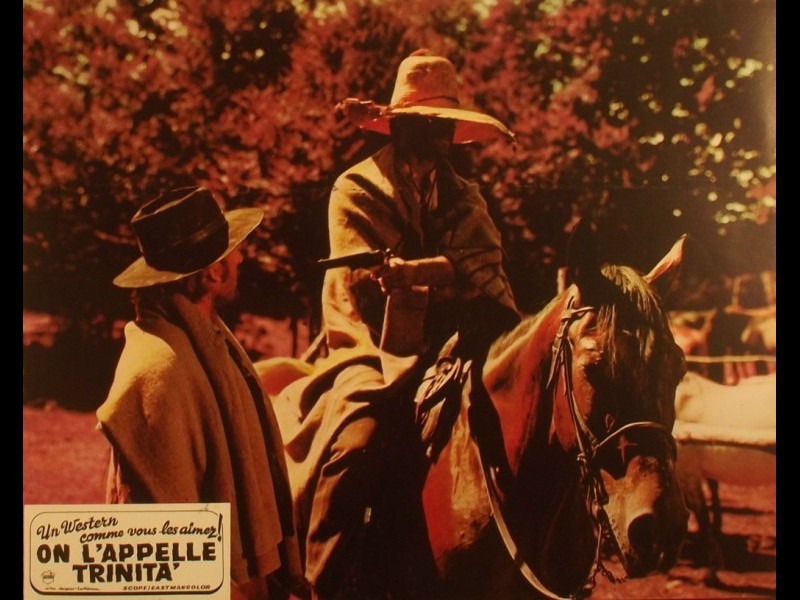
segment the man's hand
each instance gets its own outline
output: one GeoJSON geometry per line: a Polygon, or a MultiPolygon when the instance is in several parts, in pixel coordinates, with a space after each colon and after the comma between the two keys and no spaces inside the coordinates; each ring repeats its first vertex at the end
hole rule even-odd
{"type": "Polygon", "coordinates": [[[417,275],[415,272],[416,266],[412,261],[407,261],[398,257],[391,257],[381,265],[372,269],[373,278],[378,281],[384,294],[388,294],[395,290],[409,289],[415,282],[417,275]]]}
{"type": "Polygon", "coordinates": [[[455,270],[451,262],[444,255],[439,257],[407,260],[397,257],[391,257],[382,265],[372,269],[373,276],[379,283],[383,292],[387,294],[399,290],[407,290],[414,286],[445,286],[451,284],[455,278],[455,270]]]}

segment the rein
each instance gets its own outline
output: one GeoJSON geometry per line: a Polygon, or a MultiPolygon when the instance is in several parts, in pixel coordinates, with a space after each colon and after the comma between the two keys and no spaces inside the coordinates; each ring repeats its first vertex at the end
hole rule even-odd
{"type": "Polygon", "coordinates": [[[494,520],[507,551],[523,578],[536,590],[551,600],[571,600],[587,597],[595,586],[597,574],[601,573],[614,583],[621,582],[603,564],[601,553],[602,540],[607,537],[612,538],[617,553],[621,556],[620,548],[610,529],[609,518],[604,506],[610,501],[597,462],[597,454],[628,431],[645,429],[663,434],[670,444],[673,459],[677,453],[675,441],[663,426],[653,421],[642,421],[625,424],[608,434],[600,441],[593,433],[580,412],[574,392],[571,369],[572,359],[572,344],[568,337],[569,327],[588,313],[596,312],[596,308],[589,306],[578,308],[571,308],[575,297],[571,297],[560,319],[560,325],[553,342],[551,366],[546,387],[555,396],[555,384],[560,369],[564,382],[564,386],[578,447],[577,461],[580,473],[580,482],[586,494],[586,503],[588,514],[597,532],[597,543],[594,558],[584,582],[568,599],[558,595],[547,588],[539,579],[521,555],[503,513],[502,494],[496,480],[496,470],[487,468],[483,462],[483,471],[494,520]]]}

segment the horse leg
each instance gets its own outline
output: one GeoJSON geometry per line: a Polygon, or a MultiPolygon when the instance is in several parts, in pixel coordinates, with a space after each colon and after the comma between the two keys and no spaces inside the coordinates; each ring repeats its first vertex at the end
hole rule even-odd
{"type": "Polygon", "coordinates": [[[708,569],[708,573],[704,578],[707,584],[719,584],[717,573],[724,565],[723,551],[721,545],[721,508],[718,491],[718,480],[706,477],[705,482],[708,488],[710,501],[707,505],[703,495],[704,529],[704,563],[708,569]]]}
{"type": "Polygon", "coordinates": [[[722,525],[722,513],[719,495],[719,484],[716,479],[708,478],[706,481],[710,492],[711,508],[712,530],[713,534],[719,539],[721,535],[722,525]]]}
{"type": "Polygon", "coordinates": [[[697,524],[695,562],[698,567],[702,569],[702,579],[709,584],[717,581],[716,568],[718,548],[714,534],[708,506],[704,489],[704,480],[701,474],[693,470],[684,469],[679,471],[681,487],[687,507],[694,515],[697,524]]]}

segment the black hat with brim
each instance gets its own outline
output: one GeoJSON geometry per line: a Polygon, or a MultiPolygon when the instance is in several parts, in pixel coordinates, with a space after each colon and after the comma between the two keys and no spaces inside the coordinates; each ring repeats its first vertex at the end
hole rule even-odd
{"type": "Polygon", "coordinates": [[[244,208],[223,212],[207,188],[200,187],[174,189],[144,205],[136,214],[131,221],[142,255],[113,280],[114,285],[124,288],[139,288],[172,282],[199,272],[228,255],[259,225],[263,218],[263,210],[259,208],[244,208]]]}

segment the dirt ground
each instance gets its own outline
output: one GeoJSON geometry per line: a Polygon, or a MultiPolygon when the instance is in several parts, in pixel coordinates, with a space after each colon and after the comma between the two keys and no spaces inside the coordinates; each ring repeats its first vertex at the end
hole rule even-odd
{"type": "MultiPolygon", "coordinates": [[[[690,532],[677,565],[667,574],[657,574],[642,579],[616,584],[600,579],[591,600],[622,599],[651,600],[663,599],[774,598],[776,594],[776,485],[747,488],[720,484],[720,495],[723,508],[722,546],[725,566],[718,574],[719,582],[711,586],[703,580],[706,571],[695,566],[694,524],[690,521],[690,532]]],[[[108,449],[102,436],[95,428],[94,414],[63,410],[55,405],[36,408],[25,406],[23,410],[23,504],[78,504],[103,502],[108,449]]]]}

